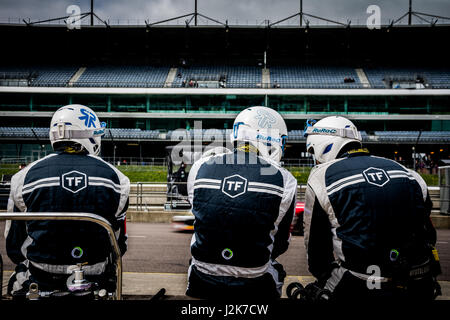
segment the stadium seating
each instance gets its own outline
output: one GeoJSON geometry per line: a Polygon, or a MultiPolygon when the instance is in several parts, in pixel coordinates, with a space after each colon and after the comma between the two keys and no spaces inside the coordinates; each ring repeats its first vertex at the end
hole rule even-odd
{"type": "Polygon", "coordinates": [[[420,142],[440,142],[444,143],[450,141],[450,131],[424,131],[420,133],[419,131],[375,131],[374,134],[378,137],[378,141],[383,142],[408,142],[415,143],[419,139],[420,142]]]}
{"type": "Polygon", "coordinates": [[[31,139],[33,140],[37,138],[40,139],[48,139],[49,135],[49,129],[47,128],[41,128],[19,127],[0,127],[0,137],[3,138],[18,138],[31,139]]]}
{"type": "Polygon", "coordinates": [[[15,85],[13,80],[15,76],[13,75],[20,75],[20,78],[24,77],[28,78],[28,86],[34,86],[57,87],[66,86],[69,81],[74,74],[79,68],[75,66],[0,66],[0,76],[5,75],[11,79],[9,85],[15,85]]]}
{"type": "MultiPolygon", "coordinates": [[[[228,139],[231,133],[232,129],[218,129],[186,130],[182,129],[178,130],[170,130],[166,133],[160,130],[146,130],[126,128],[112,128],[106,130],[104,139],[109,140],[170,140],[174,141],[190,139],[211,141],[216,140],[224,140],[228,139]]],[[[415,143],[419,135],[419,131],[376,131],[369,135],[366,131],[361,131],[362,141],[395,142],[400,142],[415,143]]],[[[49,128],[11,127],[0,127],[0,138],[7,139],[37,139],[44,140],[48,139],[49,128]]],[[[420,142],[437,142],[450,143],[450,131],[423,131],[420,135],[420,142]]],[[[304,142],[303,130],[290,130],[288,133],[288,141],[297,141],[304,142]]]]}
{"type": "Polygon", "coordinates": [[[431,68],[417,67],[401,68],[379,67],[372,68],[365,68],[364,70],[372,88],[387,88],[388,86],[384,80],[393,79],[415,79],[419,76],[423,77],[424,81],[430,85],[428,87],[441,89],[450,88],[450,69],[446,68],[431,68]]]}
{"type": "Polygon", "coordinates": [[[83,87],[163,87],[170,68],[168,66],[164,67],[142,66],[92,66],[87,68],[80,77],[74,84],[74,86],[83,87]]]}
{"type": "Polygon", "coordinates": [[[188,87],[189,81],[191,79],[196,79],[202,81],[219,81],[222,75],[226,77],[226,81],[225,86],[228,88],[255,88],[260,86],[262,79],[261,68],[254,66],[234,66],[222,64],[212,65],[193,65],[188,68],[178,68],[178,74],[182,75],[176,77],[173,83],[173,87],[182,87],[183,80],[187,83],[186,87],[188,87]]]}
{"type": "Polygon", "coordinates": [[[308,66],[288,65],[284,66],[270,66],[271,87],[278,85],[284,88],[362,88],[362,85],[355,70],[352,68],[347,67],[325,66],[308,66]],[[345,79],[354,80],[354,82],[346,82],[345,79]]]}
{"type": "Polygon", "coordinates": [[[129,129],[113,128],[111,129],[107,129],[105,133],[104,139],[122,139],[137,140],[150,139],[148,140],[160,139],[160,130],[149,130],[133,129],[129,129]]]}
{"type": "MultiPolygon", "coordinates": [[[[303,141],[303,142],[307,139],[302,135],[304,134],[304,130],[292,130],[288,132],[288,137],[287,141],[303,141]]],[[[366,131],[360,131],[363,141],[366,141],[368,138],[366,131]]]]}
{"type": "MultiPolygon", "coordinates": [[[[328,89],[335,88],[339,89],[364,88],[354,68],[341,66],[309,65],[275,65],[269,67],[270,75],[270,87],[293,88],[319,88],[328,89]]],[[[108,65],[98,66],[88,66],[78,79],[71,85],[81,87],[164,87],[170,69],[169,65],[165,66],[112,66],[108,65]]],[[[222,87],[231,88],[255,88],[262,87],[262,68],[255,66],[218,64],[193,65],[187,68],[178,68],[176,77],[170,85],[176,88],[182,87],[184,81],[187,88],[190,79],[199,80],[200,86],[219,87],[219,79],[226,79],[222,87]]],[[[79,70],[80,66],[0,66],[0,85],[37,86],[56,87],[67,86],[73,75],[79,70]]],[[[381,66],[363,68],[369,82],[372,88],[387,88],[387,79],[414,80],[418,76],[423,77],[426,83],[432,88],[450,88],[450,68],[400,67],[395,68],[381,66]]]]}

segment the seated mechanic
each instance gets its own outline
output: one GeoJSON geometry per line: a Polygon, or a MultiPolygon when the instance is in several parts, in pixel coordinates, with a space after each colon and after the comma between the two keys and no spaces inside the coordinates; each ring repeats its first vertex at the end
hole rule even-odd
{"type": "Polygon", "coordinates": [[[186,166],[184,162],[182,162],[178,170],[175,172],[174,177],[175,185],[177,186],[177,190],[180,195],[187,196],[187,175],[185,169],[186,166]]]}
{"type": "Polygon", "coordinates": [[[312,154],[317,164],[311,172],[307,184],[304,216],[305,230],[305,243],[310,271],[318,280],[317,285],[331,292],[333,299],[352,301],[359,299],[417,299],[432,300],[441,291],[435,277],[441,272],[435,248],[436,232],[430,220],[431,204],[426,183],[415,171],[409,170],[395,161],[370,155],[368,149],[362,149],[361,136],[354,124],[348,119],[338,116],[331,116],[318,121],[308,121],[305,130],[307,152],[312,154]]]}
{"type": "Polygon", "coordinates": [[[190,170],[188,180],[188,194],[195,220],[191,249],[192,258],[188,272],[188,285],[186,294],[193,297],[212,299],[245,297],[269,299],[279,298],[286,273],[282,265],[275,260],[288,249],[290,237],[290,225],[294,215],[297,184],[296,179],[279,164],[284,150],[287,129],[282,116],[270,108],[260,107],[252,107],[242,111],[235,119],[231,139],[235,146],[235,150],[206,156],[195,162],[190,170]]]}
{"type": "MultiPolygon", "coordinates": [[[[108,220],[115,231],[122,256],[127,249],[126,220],[126,212],[128,205],[129,179],[114,167],[98,157],[105,128],[96,115],[90,108],[80,105],[67,105],[57,110],[52,117],[50,127],[50,141],[55,152],[30,164],[13,176],[11,183],[11,190],[8,206],[8,212],[79,212],[96,214],[108,220]]],[[[8,292],[16,297],[23,297],[28,291],[30,283],[36,283],[40,291],[67,290],[66,281],[77,264],[82,266],[86,280],[98,282],[100,287],[111,291],[115,289],[114,269],[112,263],[109,236],[102,227],[90,222],[74,221],[8,221],[5,228],[6,247],[9,258],[17,265],[8,285],[8,292]]]]}

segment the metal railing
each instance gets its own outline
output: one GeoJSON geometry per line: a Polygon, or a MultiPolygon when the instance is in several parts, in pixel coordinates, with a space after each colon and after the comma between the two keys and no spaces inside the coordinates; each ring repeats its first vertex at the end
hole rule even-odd
{"type": "MultiPolygon", "coordinates": [[[[24,221],[39,220],[56,220],[83,221],[96,223],[104,228],[108,232],[109,238],[116,260],[116,288],[115,299],[120,300],[122,296],[122,258],[119,246],[115,237],[115,234],[110,223],[102,217],[91,213],[80,213],[64,212],[52,213],[30,212],[22,213],[0,213],[0,221],[5,220],[20,220],[24,221]]],[[[1,260],[1,253],[0,256],[1,270],[0,279],[3,279],[3,264],[1,260]]],[[[3,288],[2,282],[0,285],[0,296],[1,296],[3,288]]]]}
{"type": "Polygon", "coordinates": [[[102,159],[116,166],[127,166],[131,165],[138,166],[162,166],[167,167],[167,160],[166,158],[154,157],[149,158],[133,157],[127,157],[117,156],[115,157],[102,157],[102,159]]]}
{"type": "Polygon", "coordinates": [[[441,214],[448,215],[450,215],[450,166],[442,166],[438,168],[438,181],[440,196],[440,208],[441,214]]]}
{"type": "MultiPolygon", "coordinates": [[[[153,17],[156,21],[149,20],[149,17],[142,16],[139,18],[122,18],[110,17],[104,20],[104,22],[94,19],[93,24],[96,26],[105,26],[105,23],[110,26],[140,26],[144,27],[148,24],[156,23],[166,26],[186,26],[186,16],[175,17],[161,21],[157,21],[162,18],[153,17]]],[[[325,19],[312,15],[308,15],[308,25],[320,27],[329,26],[334,26],[338,23],[348,25],[349,19],[352,21],[351,26],[367,27],[367,23],[366,18],[357,16],[353,17],[349,16],[341,17],[335,16],[330,19],[325,19]]],[[[238,18],[227,18],[228,26],[240,27],[244,26],[255,27],[267,26],[271,21],[266,18],[251,18],[242,17],[238,18]]],[[[0,19],[0,24],[19,24],[32,23],[33,19],[29,17],[11,16],[2,16],[0,19]]],[[[380,23],[381,27],[387,27],[391,25],[394,20],[398,20],[395,25],[408,25],[407,19],[399,19],[395,16],[381,18],[380,23]]],[[[282,26],[291,26],[298,27],[300,23],[300,19],[297,14],[288,19],[284,19],[276,24],[282,26]]],[[[60,19],[52,19],[48,16],[42,16],[35,20],[44,19],[49,19],[44,25],[54,25],[67,26],[66,20],[60,19]]],[[[203,17],[198,13],[198,24],[204,26],[214,26],[221,25],[213,21],[203,17]]],[[[430,22],[422,19],[415,19],[412,25],[417,26],[430,25],[430,22]]],[[[444,18],[435,21],[436,25],[447,25],[449,20],[444,18]]],[[[79,20],[82,27],[91,25],[88,20],[79,20]]],[[[306,16],[308,14],[302,13],[306,16]]]]}
{"type": "MultiPolygon", "coordinates": [[[[172,202],[177,200],[188,201],[188,196],[180,195],[182,194],[172,193],[167,190],[167,183],[143,182],[137,182],[130,193],[130,207],[134,208],[138,211],[149,211],[150,206],[162,208],[166,203],[171,204],[172,202]],[[154,190],[157,188],[161,188],[161,190],[154,190]]],[[[301,201],[305,201],[305,196],[306,184],[299,184],[297,188],[297,200],[301,201]]],[[[186,182],[177,182],[176,185],[186,185],[186,182]]]]}
{"type": "Polygon", "coordinates": [[[157,183],[159,182],[137,182],[135,185],[135,192],[130,192],[130,208],[134,205],[137,211],[148,211],[149,207],[153,205],[153,206],[158,207],[163,207],[166,202],[168,198],[167,187],[167,183],[165,182],[157,183]],[[149,199],[152,203],[149,203],[149,199]],[[161,190],[154,190],[159,189],[161,190]]]}

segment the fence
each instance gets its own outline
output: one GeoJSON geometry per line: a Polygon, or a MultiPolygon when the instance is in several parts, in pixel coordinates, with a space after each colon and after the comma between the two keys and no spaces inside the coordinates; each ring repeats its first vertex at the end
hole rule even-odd
{"type": "Polygon", "coordinates": [[[103,160],[117,166],[125,165],[126,166],[130,165],[145,166],[167,166],[167,160],[166,158],[154,157],[146,158],[142,157],[102,157],[103,160]]]}
{"type": "Polygon", "coordinates": [[[450,166],[442,166],[444,167],[439,167],[438,172],[438,176],[440,195],[440,212],[441,214],[450,215],[450,166]]]}
{"type": "MultiPolygon", "coordinates": [[[[179,194],[176,192],[168,192],[168,186],[166,183],[144,182],[137,182],[136,184],[132,184],[130,192],[130,197],[129,204],[130,208],[139,211],[144,211],[148,212],[154,210],[159,210],[163,208],[177,209],[175,202],[178,203],[179,208],[189,210],[186,205],[188,198],[187,196],[179,194]]],[[[305,196],[306,184],[299,184],[297,188],[297,200],[304,202],[305,196]]],[[[188,183],[177,182],[176,185],[185,185],[188,183]]]]}

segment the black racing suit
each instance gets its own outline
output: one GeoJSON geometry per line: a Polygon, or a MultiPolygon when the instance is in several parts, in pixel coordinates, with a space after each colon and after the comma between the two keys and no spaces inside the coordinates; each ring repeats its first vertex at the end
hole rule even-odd
{"type": "Polygon", "coordinates": [[[297,181],[288,171],[270,160],[261,157],[252,152],[236,151],[231,153],[217,155],[203,158],[194,163],[189,173],[188,184],[189,198],[195,218],[194,233],[191,244],[192,258],[188,273],[188,286],[186,294],[193,297],[213,299],[217,298],[258,297],[269,299],[280,297],[285,275],[283,268],[275,259],[286,251],[289,244],[290,234],[289,230],[295,208],[297,181]]]}
{"type": "MultiPolygon", "coordinates": [[[[115,168],[98,157],[82,154],[71,154],[57,152],[32,163],[13,176],[11,183],[11,190],[8,205],[8,212],[76,212],[97,214],[109,221],[114,228],[122,256],[127,249],[126,218],[126,211],[128,207],[129,179],[115,168]]],[[[9,283],[8,292],[17,295],[22,295],[28,291],[28,286],[33,282],[37,283],[41,291],[66,290],[65,285],[74,265],[82,264],[86,278],[96,280],[107,289],[113,290],[111,246],[106,230],[102,227],[91,222],[73,221],[39,221],[8,221],[5,228],[6,247],[9,258],[17,265],[9,283]]]]}
{"type": "Polygon", "coordinates": [[[305,243],[310,273],[318,279],[319,285],[333,292],[336,299],[353,299],[397,297],[407,297],[432,299],[435,283],[434,263],[431,250],[436,241],[436,232],[430,220],[431,204],[426,183],[416,172],[407,169],[394,161],[370,155],[365,148],[349,152],[339,159],[315,167],[311,172],[308,182],[304,215],[305,233],[305,243]]]}

